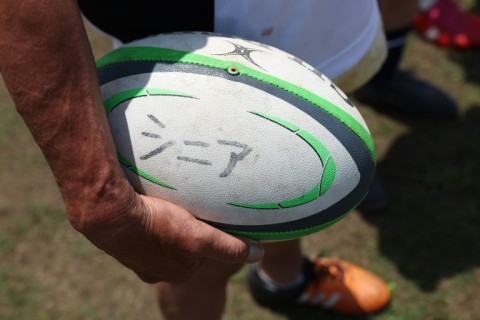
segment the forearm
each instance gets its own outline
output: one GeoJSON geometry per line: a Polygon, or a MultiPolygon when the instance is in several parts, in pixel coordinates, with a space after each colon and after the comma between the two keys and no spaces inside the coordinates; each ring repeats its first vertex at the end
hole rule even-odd
{"type": "Polygon", "coordinates": [[[118,206],[118,199],[130,199],[125,194],[131,195],[132,191],[125,179],[117,162],[115,150],[102,105],[93,57],[75,1],[65,0],[35,0],[31,1],[1,0],[0,8],[0,69],[17,108],[46,157],[59,186],[72,222],[81,229],[84,222],[102,218],[100,214],[115,211],[110,205],[118,206]]]}

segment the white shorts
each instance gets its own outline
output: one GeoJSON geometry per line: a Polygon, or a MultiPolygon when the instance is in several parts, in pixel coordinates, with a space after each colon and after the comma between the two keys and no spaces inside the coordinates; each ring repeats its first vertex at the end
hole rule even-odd
{"type": "Polygon", "coordinates": [[[259,0],[215,0],[215,32],[239,36],[248,39],[271,45],[287,52],[307,62],[331,79],[336,79],[350,70],[363,59],[375,43],[375,50],[383,51],[374,55],[379,57],[378,61],[374,60],[368,60],[372,64],[369,78],[376,72],[382,63],[387,50],[380,43],[382,39],[382,23],[376,0],[277,0],[273,1],[259,0]]]}

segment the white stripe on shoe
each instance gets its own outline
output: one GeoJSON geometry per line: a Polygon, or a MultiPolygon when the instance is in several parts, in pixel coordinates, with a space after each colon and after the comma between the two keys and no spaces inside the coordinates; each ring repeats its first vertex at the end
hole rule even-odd
{"type": "Polygon", "coordinates": [[[304,304],[316,305],[320,305],[324,308],[326,309],[333,308],[340,299],[341,298],[341,294],[337,292],[335,292],[328,297],[322,292],[317,293],[315,296],[311,297],[309,296],[308,292],[305,292],[297,298],[297,303],[304,304]]]}
{"type": "Polygon", "coordinates": [[[332,294],[325,303],[322,304],[324,308],[328,309],[329,308],[333,308],[338,301],[339,301],[341,296],[340,293],[336,292],[332,294]]]}

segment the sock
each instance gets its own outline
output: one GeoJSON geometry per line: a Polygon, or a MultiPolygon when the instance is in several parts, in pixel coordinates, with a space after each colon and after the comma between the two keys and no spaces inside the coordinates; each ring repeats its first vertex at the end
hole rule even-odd
{"type": "Polygon", "coordinates": [[[301,273],[292,281],[288,283],[285,283],[279,282],[273,279],[264,271],[256,265],[255,267],[257,274],[260,279],[264,284],[270,291],[275,292],[281,290],[288,290],[301,286],[303,287],[306,280],[304,275],[301,273]]]}
{"type": "Polygon", "coordinates": [[[410,25],[409,27],[394,31],[388,32],[386,34],[388,50],[388,55],[386,60],[382,66],[379,72],[371,79],[369,83],[374,84],[380,84],[385,81],[388,81],[394,74],[397,70],[403,53],[407,36],[410,30],[410,25]]]}
{"type": "Polygon", "coordinates": [[[247,276],[247,281],[251,292],[255,300],[262,305],[269,306],[282,306],[297,302],[307,288],[308,284],[315,276],[313,263],[306,258],[305,258],[302,272],[295,280],[287,284],[276,281],[270,277],[256,265],[252,266],[247,276]]]}

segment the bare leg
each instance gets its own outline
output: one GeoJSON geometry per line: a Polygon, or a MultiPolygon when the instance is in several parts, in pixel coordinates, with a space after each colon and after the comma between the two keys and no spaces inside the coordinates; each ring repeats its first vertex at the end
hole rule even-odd
{"type": "Polygon", "coordinates": [[[397,30],[405,28],[411,25],[414,16],[417,10],[418,0],[379,0],[379,5],[384,25],[385,31],[388,32],[397,30]]]}
{"type": "Polygon", "coordinates": [[[171,320],[183,320],[187,319],[204,320],[214,320],[221,319],[224,309],[226,298],[226,288],[229,278],[240,269],[242,265],[236,264],[226,264],[211,260],[208,260],[200,267],[190,279],[182,283],[161,283],[157,285],[158,301],[162,312],[166,319],[171,320]]]}
{"type": "MultiPolygon", "coordinates": [[[[188,281],[181,283],[161,283],[157,285],[158,299],[161,311],[167,320],[175,320],[193,319],[198,320],[210,320],[221,319],[226,299],[226,288],[229,278],[240,269],[241,265],[226,264],[211,260],[207,260],[188,281]]],[[[281,283],[288,283],[294,281],[301,273],[304,258],[301,249],[300,240],[294,240],[264,244],[265,254],[259,266],[273,279],[281,283]]]]}
{"type": "Polygon", "coordinates": [[[298,239],[288,241],[269,243],[265,243],[264,246],[265,252],[264,257],[259,264],[260,268],[271,278],[276,281],[282,283],[289,283],[297,279],[297,278],[302,272],[303,261],[304,257],[302,253],[300,240],[298,239]]]}

